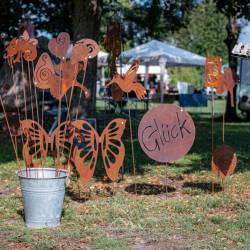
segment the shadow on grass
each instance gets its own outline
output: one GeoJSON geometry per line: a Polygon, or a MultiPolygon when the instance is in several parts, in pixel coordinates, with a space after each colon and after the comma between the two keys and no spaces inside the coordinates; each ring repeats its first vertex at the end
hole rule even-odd
{"type": "Polygon", "coordinates": [[[66,191],[66,195],[73,201],[75,201],[81,203],[88,202],[86,201],[90,200],[90,196],[87,194],[83,194],[79,191],[71,190],[72,189],[67,189],[66,191]]]}
{"type": "Polygon", "coordinates": [[[18,208],[17,213],[23,220],[25,223],[25,218],[24,209],[19,209],[18,208]]]}
{"type": "Polygon", "coordinates": [[[217,183],[213,183],[213,184],[210,182],[185,182],[182,187],[185,188],[198,189],[203,191],[206,192],[210,193],[215,192],[219,192],[223,191],[223,189],[221,185],[217,183]]]}
{"type": "Polygon", "coordinates": [[[175,191],[177,190],[173,187],[169,186],[152,184],[142,183],[138,183],[127,186],[125,189],[125,191],[129,193],[141,195],[158,195],[164,193],[176,192],[175,191]]]}

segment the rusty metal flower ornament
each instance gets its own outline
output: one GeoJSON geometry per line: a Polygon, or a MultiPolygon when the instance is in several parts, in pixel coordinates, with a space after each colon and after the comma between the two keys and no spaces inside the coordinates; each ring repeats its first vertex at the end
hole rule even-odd
{"type": "Polygon", "coordinates": [[[7,60],[9,65],[12,65],[18,62],[20,62],[22,56],[26,61],[34,61],[35,58],[36,60],[37,54],[37,49],[36,47],[38,43],[37,39],[31,38],[31,40],[27,31],[24,31],[23,35],[21,37],[17,38],[13,38],[7,46],[6,49],[6,53],[4,56],[7,60]]]}

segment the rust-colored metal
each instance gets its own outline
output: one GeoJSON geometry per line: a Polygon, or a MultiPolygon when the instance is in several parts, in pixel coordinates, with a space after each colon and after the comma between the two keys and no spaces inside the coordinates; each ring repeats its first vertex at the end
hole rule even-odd
{"type": "Polygon", "coordinates": [[[218,147],[217,147],[213,153],[211,165],[213,173],[218,176],[222,178],[232,175],[236,167],[237,163],[237,158],[235,150],[230,146],[225,144],[223,144],[218,147]]]}
{"type": "Polygon", "coordinates": [[[156,161],[166,163],[178,160],[182,157],[189,151],[193,144],[195,137],[195,127],[192,119],[190,115],[179,107],[175,105],[171,104],[162,104],[157,107],[152,109],[145,114],[142,119],[139,125],[138,134],[138,138],[142,149],[148,156],[156,161]]]}
{"type": "MultiPolygon", "coordinates": [[[[50,89],[51,95],[57,99],[61,99],[67,92],[71,87],[79,87],[84,93],[87,99],[89,97],[90,93],[88,89],[77,81],[75,75],[75,66],[68,61],[59,63],[61,64],[53,66],[50,56],[46,53],[43,53],[40,57],[34,71],[34,83],[38,88],[45,89],[50,89]]],[[[82,68],[78,67],[78,74],[82,68]]]]}
{"type": "Polygon", "coordinates": [[[52,54],[61,59],[62,60],[66,60],[66,57],[67,51],[70,45],[70,38],[69,34],[65,32],[61,32],[57,37],[50,40],[48,44],[48,48],[52,54]]]}
{"type": "Polygon", "coordinates": [[[106,34],[104,38],[104,46],[108,53],[109,52],[111,54],[111,58],[115,59],[120,55],[121,51],[121,43],[122,45],[121,38],[121,24],[118,22],[113,21],[109,26],[106,34]]]}
{"type": "Polygon", "coordinates": [[[92,58],[96,57],[98,53],[100,50],[99,46],[98,45],[94,40],[90,39],[85,38],[87,39],[82,39],[76,42],[75,46],[82,46],[79,52],[82,50],[83,54],[81,56],[83,60],[80,61],[84,61],[85,59],[85,49],[82,49],[86,47],[88,48],[88,58],[92,58]]]}
{"type": "MultiPolygon", "coordinates": [[[[107,32],[104,38],[104,47],[109,54],[109,60],[108,60],[110,72],[110,78],[111,78],[117,73],[116,62],[116,61],[119,56],[121,52],[122,47],[121,32],[121,24],[118,22],[114,21],[109,24],[109,25],[107,29],[107,32]]],[[[113,100],[118,101],[116,102],[121,101],[123,96],[123,92],[121,88],[117,85],[113,85],[110,87],[111,93],[111,97],[112,95],[113,100]]]]}
{"type": "Polygon", "coordinates": [[[36,47],[38,43],[37,39],[32,38],[31,40],[27,31],[24,31],[23,35],[21,37],[12,39],[6,48],[6,53],[4,57],[6,58],[10,66],[18,62],[20,62],[22,56],[26,61],[30,62],[37,58],[37,49],[36,47]]]}
{"type": "Polygon", "coordinates": [[[230,93],[230,98],[231,106],[234,107],[234,94],[233,90],[235,86],[237,81],[237,77],[234,72],[230,67],[226,67],[228,68],[224,68],[224,73],[222,79],[223,79],[223,83],[227,91],[228,90],[230,93]]]}
{"type": "Polygon", "coordinates": [[[78,43],[73,46],[71,59],[70,60],[71,64],[77,64],[79,62],[83,61],[87,61],[88,59],[89,50],[87,46],[82,43],[78,43]]]}
{"type": "Polygon", "coordinates": [[[144,99],[145,95],[146,95],[146,91],[144,87],[141,83],[134,83],[134,81],[136,78],[136,73],[139,67],[139,61],[137,60],[136,59],[124,76],[122,76],[117,73],[113,76],[112,80],[106,85],[106,87],[110,86],[112,84],[117,84],[124,92],[128,93],[132,91],[134,91],[136,95],[136,97],[140,100],[144,99]]]}
{"type": "Polygon", "coordinates": [[[205,67],[205,87],[210,87],[217,88],[221,83],[221,64],[222,60],[221,57],[216,56],[212,57],[212,56],[206,58],[205,67]]]}
{"type": "Polygon", "coordinates": [[[52,153],[55,163],[58,168],[65,168],[60,160],[61,158],[61,152],[69,151],[68,143],[73,143],[73,128],[69,122],[65,122],[60,125],[60,127],[57,127],[55,131],[49,136],[43,128],[35,121],[29,119],[21,121],[22,130],[26,138],[26,140],[23,146],[23,157],[27,168],[28,167],[39,167],[43,166],[46,160],[48,152],[49,144],[51,147],[52,153]],[[66,131],[66,137],[64,131],[65,126],[67,127],[66,131]],[[60,148],[64,147],[63,150],[60,148]]]}
{"type": "Polygon", "coordinates": [[[44,52],[45,53],[42,53],[36,65],[34,73],[34,83],[38,88],[45,89],[50,89],[50,86],[54,85],[56,81],[56,78],[53,65],[50,57],[49,54],[44,52]]]}
{"type": "Polygon", "coordinates": [[[121,139],[125,126],[126,120],[119,118],[111,121],[103,131],[100,137],[95,129],[91,125],[91,124],[84,120],[80,120],[72,122],[72,124],[75,129],[75,134],[78,142],[73,151],[73,160],[76,167],[80,175],[82,183],[87,183],[92,176],[93,176],[97,161],[99,147],[101,147],[103,161],[108,177],[113,181],[117,180],[119,171],[123,163],[124,158],[125,154],[125,148],[121,139]]]}

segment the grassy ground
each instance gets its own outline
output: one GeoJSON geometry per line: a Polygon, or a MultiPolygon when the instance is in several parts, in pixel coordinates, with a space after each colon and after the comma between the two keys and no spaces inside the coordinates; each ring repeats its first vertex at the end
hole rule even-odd
{"type": "MultiPolygon", "coordinates": [[[[100,177],[92,180],[86,187],[82,187],[80,193],[76,178],[71,183],[66,195],[63,215],[60,227],[54,229],[32,230],[25,227],[21,194],[15,173],[16,169],[14,158],[7,135],[1,133],[0,140],[0,249],[250,249],[250,165],[249,160],[250,144],[249,140],[250,128],[250,123],[226,123],[226,143],[234,147],[237,153],[238,165],[235,174],[226,180],[223,188],[219,180],[210,172],[211,146],[211,126],[208,117],[208,110],[203,110],[202,115],[191,109],[195,121],[197,132],[195,143],[190,152],[182,160],[170,165],[160,165],[147,158],[140,148],[137,140],[135,138],[137,176],[133,177],[130,173],[132,172],[130,146],[129,142],[124,139],[127,151],[123,172],[124,176],[118,183],[112,184],[100,177]],[[214,183],[214,192],[212,192],[212,183],[214,183]],[[134,187],[136,183],[136,194],[134,187]]],[[[219,117],[215,123],[216,145],[221,144],[221,123],[219,117]]],[[[217,102],[217,114],[222,110],[223,104],[217,102]]],[[[100,175],[102,175],[102,164],[98,165],[100,175]]]]}

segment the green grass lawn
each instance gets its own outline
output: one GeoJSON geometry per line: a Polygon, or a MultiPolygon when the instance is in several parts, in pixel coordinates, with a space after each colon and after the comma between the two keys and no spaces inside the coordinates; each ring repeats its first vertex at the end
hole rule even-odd
{"type": "MultiPolygon", "coordinates": [[[[250,249],[250,139],[250,123],[227,123],[225,129],[225,142],[233,147],[237,151],[238,163],[235,174],[227,179],[222,187],[219,179],[210,172],[211,151],[211,123],[209,117],[209,108],[202,110],[188,109],[193,115],[197,132],[196,140],[190,152],[182,159],[175,163],[168,165],[160,165],[148,158],[141,150],[137,139],[135,139],[135,147],[137,176],[132,175],[132,162],[130,144],[128,139],[129,131],[125,132],[124,139],[127,153],[122,171],[124,177],[117,183],[110,183],[100,176],[104,175],[101,160],[97,167],[97,176],[86,187],[79,187],[76,174],[67,190],[62,219],[60,227],[52,229],[32,230],[26,227],[23,218],[23,211],[22,200],[18,181],[15,174],[16,169],[13,152],[7,135],[1,132],[0,136],[0,249],[250,249]],[[212,192],[212,183],[214,187],[214,192],[212,192]]],[[[216,145],[221,144],[221,125],[220,118],[216,118],[215,126],[216,145]]],[[[216,114],[219,115],[223,109],[223,102],[216,102],[216,114]]]]}

